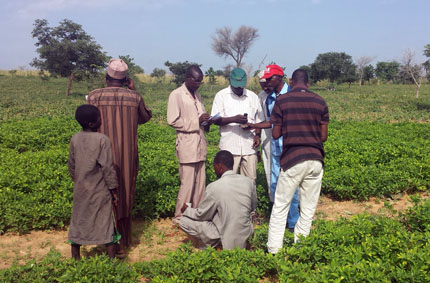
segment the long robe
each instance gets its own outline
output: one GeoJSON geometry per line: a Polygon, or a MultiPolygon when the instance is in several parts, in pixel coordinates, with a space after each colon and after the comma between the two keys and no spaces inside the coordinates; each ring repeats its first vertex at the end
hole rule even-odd
{"type": "Polygon", "coordinates": [[[111,142],[113,154],[113,161],[115,169],[118,173],[119,181],[118,197],[119,196],[117,216],[118,220],[119,231],[122,236],[121,241],[121,246],[128,247],[131,241],[131,220],[138,169],[138,153],[137,132],[138,124],[142,124],[148,121],[151,117],[151,113],[146,107],[142,98],[136,91],[119,87],[108,87],[91,91],[87,98],[87,103],[95,106],[101,111],[101,126],[99,131],[107,135],[111,142]],[[124,226],[121,220],[125,221],[124,226]]]}
{"type": "Polygon", "coordinates": [[[113,241],[114,227],[112,219],[112,206],[111,202],[112,198],[109,190],[117,188],[118,185],[116,173],[112,164],[112,155],[109,138],[103,134],[95,132],[87,132],[81,131],[73,136],[70,143],[69,159],[68,164],[70,175],[74,182],[73,199],[73,209],[71,222],[69,232],[69,240],[74,243],[82,245],[99,244],[105,244],[113,241]]]}

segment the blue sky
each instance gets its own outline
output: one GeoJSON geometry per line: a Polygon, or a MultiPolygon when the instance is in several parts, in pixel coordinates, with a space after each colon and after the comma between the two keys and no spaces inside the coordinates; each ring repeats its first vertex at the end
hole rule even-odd
{"type": "Polygon", "coordinates": [[[261,0],[140,0],[0,0],[0,32],[1,36],[0,53],[0,69],[17,69],[20,65],[30,69],[29,63],[36,55],[35,41],[31,36],[34,20],[38,18],[47,19],[51,26],[57,26],[60,20],[67,18],[82,25],[84,30],[96,39],[109,56],[130,55],[148,74],[156,67],[163,68],[166,60],[173,62],[188,60],[202,64],[203,71],[212,66],[217,70],[234,61],[216,56],[211,48],[211,36],[218,27],[229,26],[235,30],[242,24],[258,28],[260,36],[243,61],[255,71],[266,55],[265,65],[273,61],[286,68],[287,75],[300,66],[312,63],[318,54],[328,52],[346,52],[355,60],[362,56],[370,56],[375,58],[372,64],[381,61],[401,60],[405,50],[410,49],[416,53],[416,62],[421,63],[426,60],[422,54],[425,45],[430,43],[430,23],[429,19],[430,1],[426,0],[261,0]]]}

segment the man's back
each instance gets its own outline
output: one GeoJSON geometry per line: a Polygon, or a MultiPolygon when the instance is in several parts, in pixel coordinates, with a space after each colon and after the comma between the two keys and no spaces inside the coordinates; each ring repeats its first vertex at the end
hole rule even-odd
{"type": "Polygon", "coordinates": [[[186,209],[183,215],[191,219],[198,221],[210,221],[214,223],[217,228],[220,235],[222,244],[224,249],[233,249],[236,247],[245,248],[248,237],[252,235],[253,229],[250,214],[256,209],[257,201],[255,186],[250,178],[235,173],[231,170],[224,172],[221,178],[207,186],[204,199],[200,204],[198,208],[186,209]]]}
{"type": "Polygon", "coordinates": [[[329,118],[328,113],[328,108],[324,99],[318,95],[307,90],[308,89],[295,88],[285,95],[279,96],[277,100],[271,116],[271,123],[282,126],[283,148],[281,159],[281,167],[285,170],[304,160],[318,160],[323,162],[324,154],[323,146],[321,138],[321,129],[320,125],[324,123],[328,123],[329,118]]]}
{"type": "Polygon", "coordinates": [[[246,248],[246,241],[253,231],[250,213],[256,209],[257,200],[255,186],[250,178],[238,174],[234,174],[233,171],[226,171],[220,179],[208,185],[207,190],[208,196],[212,196],[217,206],[217,213],[214,217],[213,221],[220,233],[223,246],[226,249],[231,249],[237,247],[246,248]]]}
{"type": "Polygon", "coordinates": [[[109,137],[112,148],[114,165],[119,172],[120,178],[120,184],[119,197],[123,200],[119,203],[118,212],[119,218],[131,216],[132,204],[134,200],[134,191],[138,167],[137,125],[147,121],[151,118],[146,108],[140,95],[134,90],[127,89],[120,87],[107,87],[105,88],[97,89],[90,92],[87,99],[87,103],[95,106],[100,110],[101,116],[101,126],[99,131],[105,134],[109,137]]]}

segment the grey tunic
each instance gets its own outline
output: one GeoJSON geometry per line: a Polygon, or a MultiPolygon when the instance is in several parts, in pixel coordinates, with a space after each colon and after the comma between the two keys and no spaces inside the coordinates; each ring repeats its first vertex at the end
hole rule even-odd
{"type": "Polygon", "coordinates": [[[246,248],[247,238],[253,234],[253,228],[251,218],[251,212],[256,209],[257,199],[255,186],[250,178],[237,174],[232,171],[226,171],[221,178],[207,186],[204,197],[198,208],[192,208],[188,207],[184,212],[179,224],[185,232],[192,231],[192,234],[201,240],[205,246],[213,245],[215,239],[217,238],[221,240],[224,249],[234,249],[235,247],[246,248]]]}
{"type": "Polygon", "coordinates": [[[74,135],[71,140],[68,165],[71,178],[74,182],[73,199],[73,210],[68,239],[74,243],[83,245],[96,244],[104,244],[112,242],[113,238],[114,228],[112,216],[112,206],[111,202],[112,198],[109,190],[114,189],[118,187],[117,177],[112,164],[112,153],[109,139],[106,135],[96,132],[87,132],[81,131],[74,135]]]}

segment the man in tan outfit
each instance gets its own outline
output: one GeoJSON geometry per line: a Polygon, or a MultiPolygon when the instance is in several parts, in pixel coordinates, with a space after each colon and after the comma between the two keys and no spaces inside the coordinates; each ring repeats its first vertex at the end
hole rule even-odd
{"type": "Polygon", "coordinates": [[[203,198],[206,178],[205,169],[205,163],[207,151],[207,146],[204,131],[209,129],[209,125],[205,127],[201,124],[209,120],[210,116],[205,110],[201,96],[197,91],[202,83],[203,78],[203,74],[198,66],[192,65],[187,70],[186,75],[186,79],[183,85],[173,91],[169,96],[167,112],[167,121],[169,125],[176,129],[177,134],[176,145],[176,153],[179,163],[180,189],[178,194],[175,215],[173,221],[176,225],[182,216],[181,209],[185,203],[191,203],[193,209],[197,207],[203,198]]]}

